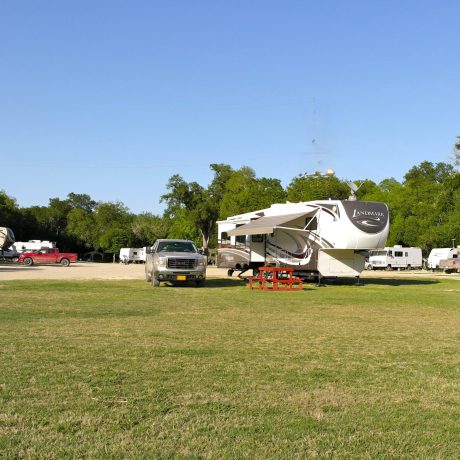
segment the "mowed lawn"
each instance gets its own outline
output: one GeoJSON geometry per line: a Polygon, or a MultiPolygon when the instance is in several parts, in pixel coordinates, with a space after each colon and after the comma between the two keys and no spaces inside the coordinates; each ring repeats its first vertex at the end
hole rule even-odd
{"type": "Polygon", "coordinates": [[[306,284],[302,292],[251,292],[242,282],[215,279],[204,288],[162,286],[156,290],[143,281],[72,282],[42,281],[0,282],[0,458],[392,458],[460,458],[460,281],[369,280],[364,288],[342,283],[321,288],[306,284]]]}

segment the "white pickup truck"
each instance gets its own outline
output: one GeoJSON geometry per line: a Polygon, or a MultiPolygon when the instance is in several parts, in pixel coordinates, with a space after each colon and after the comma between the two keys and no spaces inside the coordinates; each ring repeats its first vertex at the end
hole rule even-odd
{"type": "Polygon", "coordinates": [[[155,241],[154,245],[150,248],[146,248],[147,255],[145,266],[145,277],[146,281],[151,282],[154,287],[160,286],[160,282],[193,282],[198,287],[204,286],[206,276],[206,259],[197,249],[194,243],[188,240],[160,239],[155,241]]]}

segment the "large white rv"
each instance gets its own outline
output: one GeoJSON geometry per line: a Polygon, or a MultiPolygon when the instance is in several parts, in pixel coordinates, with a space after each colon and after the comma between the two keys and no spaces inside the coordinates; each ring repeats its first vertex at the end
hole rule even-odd
{"type": "Polygon", "coordinates": [[[427,261],[427,265],[428,269],[434,270],[439,269],[439,264],[441,260],[445,260],[453,258],[458,256],[459,249],[455,248],[433,248],[430,253],[427,261]]]}
{"type": "Polygon", "coordinates": [[[368,268],[373,270],[378,269],[385,269],[389,270],[396,269],[407,269],[422,268],[422,252],[421,248],[415,247],[404,247],[400,245],[396,245],[392,247],[386,247],[383,249],[370,251],[368,268]]]}
{"type": "Polygon", "coordinates": [[[218,221],[218,251],[217,266],[229,268],[229,276],[235,270],[256,269],[261,266],[270,264],[280,266],[295,267],[297,273],[322,277],[359,276],[363,269],[368,250],[384,247],[388,236],[389,228],[388,208],[385,203],[347,200],[321,200],[297,203],[274,204],[269,208],[230,217],[223,221],[218,221]]]}

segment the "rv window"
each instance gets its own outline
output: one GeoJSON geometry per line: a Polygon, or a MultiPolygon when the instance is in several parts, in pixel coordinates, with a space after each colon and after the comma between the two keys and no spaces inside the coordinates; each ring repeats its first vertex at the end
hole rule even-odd
{"type": "Polygon", "coordinates": [[[408,257],[408,252],[405,252],[405,257],[408,257]]]}
{"type": "Polygon", "coordinates": [[[453,254],[452,258],[458,258],[458,254],[453,254]]]}
{"type": "Polygon", "coordinates": [[[392,251],[388,251],[388,256],[392,257],[392,251]]]}
{"type": "Polygon", "coordinates": [[[246,243],[246,235],[238,235],[240,236],[236,236],[236,242],[237,244],[241,244],[245,245],[246,243]]]}
{"type": "Polygon", "coordinates": [[[399,251],[395,251],[395,257],[401,257],[403,256],[403,252],[399,251]]]}

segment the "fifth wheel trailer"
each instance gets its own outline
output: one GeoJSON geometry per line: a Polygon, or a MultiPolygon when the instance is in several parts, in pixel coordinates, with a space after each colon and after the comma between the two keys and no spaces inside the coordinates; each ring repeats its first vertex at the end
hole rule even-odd
{"type": "Polygon", "coordinates": [[[14,259],[15,252],[10,249],[13,244],[14,244],[15,240],[14,233],[10,228],[6,227],[0,227],[0,261],[10,261],[14,259]]]}
{"type": "Polygon", "coordinates": [[[234,216],[218,222],[218,267],[229,268],[229,275],[234,270],[256,269],[264,265],[272,265],[294,267],[297,273],[306,276],[331,277],[357,277],[363,272],[366,257],[370,249],[384,248],[389,232],[389,217],[387,205],[379,202],[367,202],[352,200],[319,200],[304,202],[275,204],[268,208],[234,216]]]}

